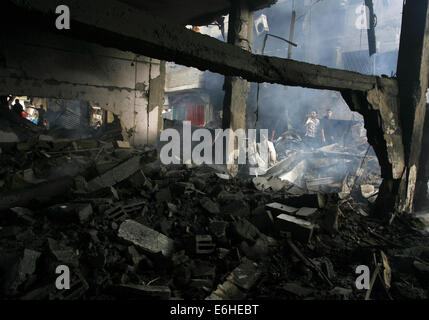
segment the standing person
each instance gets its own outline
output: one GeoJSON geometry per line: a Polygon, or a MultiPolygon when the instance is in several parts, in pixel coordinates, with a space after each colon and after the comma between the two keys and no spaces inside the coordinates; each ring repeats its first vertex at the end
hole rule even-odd
{"type": "Polygon", "coordinates": [[[317,117],[317,113],[314,109],[309,117],[308,116],[306,121],[304,125],[305,125],[306,131],[304,139],[305,142],[309,147],[314,148],[318,147],[320,145],[320,141],[317,140],[319,131],[320,121],[317,117]]]}
{"type": "Polygon", "coordinates": [[[43,107],[43,105],[40,105],[38,111],[38,125],[41,126],[45,127],[46,125],[46,112],[43,107]]]}
{"type": "Polygon", "coordinates": [[[333,113],[331,109],[327,109],[327,114],[322,120],[322,131],[321,129],[322,135],[322,142],[325,144],[329,145],[335,143],[334,133],[333,126],[333,120],[332,122],[333,117],[333,113]]]}
{"type": "Polygon", "coordinates": [[[15,101],[13,105],[10,107],[12,107],[12,111],[21,116],[22,116],[22,114],[24,111],[25,113],[24,108],[20,103],[19,99],[15,99],[15,101]]]}

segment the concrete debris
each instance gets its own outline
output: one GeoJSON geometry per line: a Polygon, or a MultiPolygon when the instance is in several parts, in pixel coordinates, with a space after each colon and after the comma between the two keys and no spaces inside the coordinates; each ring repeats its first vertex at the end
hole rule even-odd
{"type": "Polygon", "coordinates": [[[130,143],[127,141],[122,141],[118,140],[120,141],[116,141],[116,144],[118,148],[123,148],[130,149],[131,147],[130,143]]]}
{"type": "Polygon", "coordinates": [[[29,249],[24,249],[22,256],[18,258],[16,262],[8,266],[6,276],[8,280],[5,284],[6,291],[10,294],[15,294],[18,288],[32,277],[36,270],[37,262],[42,253],[29,249]]]}
{"type": "Polygon", "coordinates": [[[261,272],[258,267],[258,264],[248,259],[244,259],[244,261],[228,276],[226,281],[218,286],[216,290],[209,295],[205,300],[235,300],[244,299],[246,296],[246,292],[254,286],[261,276],[261,272]]]}
{"type": "Polygon", "coordinates": [[[120,226],[118,232],[118,236],[123,239],[151,253],[161,253],[165,256],[170,256],[174,249],[174,241],[166,236],[137,222],[133,220],[125,220],[120,226]]]}
{"type": "Polygon", "coordinates": [[[368,263],[371,250],[384,252],[378,255],[379,271],[370,292],[370,298],[414,299],[428,297],[429,243],[421,230],[424,226],[410,215],[398,216],[388,226],[373,215],[370,201],[376,197],[380,182],[371,169],[356,170],[360,158],[350,152],[341,151],[334,145],[312,154],[314,159],[295,149],[301,142],[293,133],[283,136],[282,142],[291,146],[288,155],[278,151],[278,163],[258,178],[236,176],[232,177],[222,169],[209,166],[162,165],[156,158],[156,151],[134,148],[116,138],[109,139],[60,140],[52,134],[30,143],[24,139],[1,146],[0,191],[0,296],[9,299],[178,299],[365,299],[366,291],[352,290],[355,266],[368,263]],[[58,264],[70,266],[71,289],[59,292],[51,284],[58,264]],[[348,162],[352,168],[347,178],[340,179],[333,174],[341,162],[348,162]],[[326,168],[326,174],[318,176],[316,168],[326,168]]]}
{"type": "Polygon", "coordinates": [[[212,237],[209,235],[196,235],[195,240],[195,252],[198,254],[209,254],[213,253],[215,249],[215,245],[212,240],[212,237]]]}
{"type": "Polygon", "coordinates": [[[318,211],[318,208],[312,208],[302,207],[304,208],[300,208],[296,213],[296,215],[302,217],[307,218],[311,216],[318,211]]]}
{"type": "Polygon", "coordinates": [[[313,234],[314,226],[313,224],[307,221],[285,214],[281,214],[276,217],[275,223],[279,231],[291,232],[293,238],[298,240],[304,243],[309,243],[313,234]]]}
{"type": "Polygon", "coordinates": [[[266,208],[274,212],[279,214],[284,213],[288,213],[292,214],[296,213],[299,209],[282,204],[278,203],[271,203],[266,205],[266,208]]]}
{"type": "Polygon", "coordinates": [[[220,178],[220,179],[227,180],[231,179],[230,175],[221,173],[216,173],[216,176],[220,178]]]}
{"type": "Polygon", "coordinates": [[[270,179],[268,179],[264,177],[255,177],[254,179],[253,177],[253,182],[256,189],[260,191],[266,191],[270,190],[274,192],[277,192],[281,190],[285,187],[285,183],[283,182],[279,179],[275,177],[273,177],[270,179]]]}
{"type": "Polygon", "coordinates": [[[49,249],[51,254],[55,257],[57,261],[61,262],[67,265],[76,266],[80,265],[79,264],[79,259],[78,250],[75,249],[66,245],[62,242],[56,241],[55,239],[49,238],[47,240],[49,249]]]}
{"type": "Polygon", "coordinates": [[[132,158],[115,167],[109,171],[98,177],[88,182],[88,188],[90,192],[96,191],[102,188],[110,187],[126,179],[140,169],[140,156],[136,156],[132,158]]]}
{"type": "Polygon", "coordinates": [[[208,212],[211,214],[219,214],[220,212],[219,205],[215,202],[214,202],[210,199],[206,197],[203,197],[200,201],[201,206],[208,212]]]}

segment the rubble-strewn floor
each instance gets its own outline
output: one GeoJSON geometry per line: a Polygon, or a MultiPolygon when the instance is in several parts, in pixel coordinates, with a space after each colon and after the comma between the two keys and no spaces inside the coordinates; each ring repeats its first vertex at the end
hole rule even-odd
{"type": "Polygon", "coordinates": [[[429,262],[429,242],[420,220],[405,215],[396,217],[390,222],[372,217],[367,203],[359,203],[349,196],[340,200],[336,195],[314,194],[306,195],[298,188],[274,178],[233,179],[209,167],[161,166],[153,151],[132,149],[121,143],[94,140],[68,141],[49,140],[45,138],[30,144],[16,143],[2,149],[0,216],[0,279],[2,297],[8,299],[238,299],[366,299],[408,299],[428,298],[429,262]],[[356,267],[360,265],[368,265],[374,281],[370,292],[356,289],[356,267]],[[58,265],[68,265],[71,276],[71,289],[62,291],[55,288],[58,265]]]}

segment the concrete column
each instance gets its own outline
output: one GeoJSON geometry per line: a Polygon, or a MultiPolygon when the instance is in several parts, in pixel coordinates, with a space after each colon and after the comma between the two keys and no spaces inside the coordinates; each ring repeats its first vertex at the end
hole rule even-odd
{"type": "Polygon", "coordinates": [[[427,152],[422,147],[422,140],[424,129],[424,123],[426,112],[426,93],[428,86],[429,64],[429,5],[428,1],[413,0],[407,0],[404,5],[399,55],[397,73],[399,86],[400,106],[400,112],[403,136],[403,142],[405,150],[405,165],[406,169],[403,175],[399,189],[399,199],[398,211],[412,212],[413,208],[417,177],[422,173],[420,169],[420,158],[421,152],[427,152]]]}
{"type": "MultiPolygon", "coordinates": [[[[224,129],[230,128],[234,130],[239,129],[246,129],[246,105],[248,96],[250,89],[250,83],[247,81],[239,77],[225,77],[225,82],[224,86],[225,94],[223,112],[223,125],[224,129]]],[[[249,10],[247,1],[243,0],[239,0],[234,3],[229,18],[228,43],[238,46],[248,51],[252,51],[253,37],[253,12],[249,10]]]]}
{"type": "Polygon", "coordinates": [[[420,155],[419,169],[419,173],[417,179],[415,197],[414,206],[415,204],[415,210],[418,211],[425,209],[427,205],[427,200],[429,173],[429,156],[428,152],[425,152],[425,146],[429,146],[429,104],[426,105],[426,113],[422,141],[422,151],[420,155]]]}
{"type": "MultiPolygon", "coordinates": [[[[246,129],[246,117],[247,101],[250,90],[250,83],[240,77],[232,77],[225,77],[224,89],[225,93],[223,111],[223,128],[233,130],[234,132],[238,129],[246,129]]],[[[233,3],[229,18],[228,43],[229,43],[251,52],[253,45],[253,36],[254,14],[250,9],[246,0],[238,0],[233,3]]],[[[234,171],[238,169],[236,166],[228,166],[230,170],[234,171]]],[[[235,155],[229,154],[226,159],[230,159],[235,155]]],[[[235,142],[235,150],[239,144],[235,142]]]]}

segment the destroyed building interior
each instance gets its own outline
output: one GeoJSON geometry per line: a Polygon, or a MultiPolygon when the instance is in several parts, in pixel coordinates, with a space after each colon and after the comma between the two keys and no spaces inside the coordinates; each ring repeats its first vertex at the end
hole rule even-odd
{"type": "Polygon", "coordinates": [[[429,72],[429,0],[158,0],[1,0],[0,87],[0,300],[271,300],[423,300],[429,298],[429,158],[428,80],[429,72]],[[66,290],[57,284],[61,268],[67,269],[66,290]]]}

